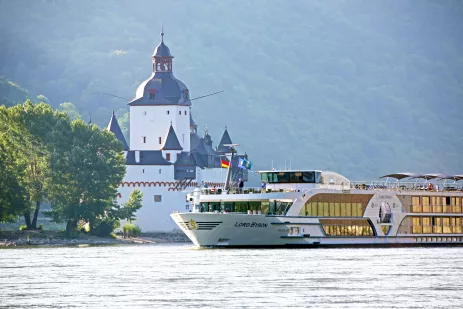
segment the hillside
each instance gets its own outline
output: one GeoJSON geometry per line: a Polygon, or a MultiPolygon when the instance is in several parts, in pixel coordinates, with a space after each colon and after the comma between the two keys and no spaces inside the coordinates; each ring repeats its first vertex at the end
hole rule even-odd
{"type": "Polygon", "coordinates": [[[398,171],[463,173],[461,121],[463,114],[463,2],[450,0],[442,1],[383,0],[315,1],[153,1],[149,0],[121,1],[114,0],[92,1],[0,0],[0,75],[28,90],[34,96],[43,93],[54,107],[64,102],[72,102],[83,115],[92,114],[92,120],[102,126],[106,125],[113,109],[121,116],[128,111],[127,101],[104,95],[103,92],[133,99],[138,84],[148,77],[151,69],[150,56],[158,43],[160,28],[164,25],[165,41],[174,56],[174,75],[189,86],[191,98],[224,89],[224,93],[193,102],[192,112],[202,131],[207,126],[217,144],[226,124],[232,139],[242,145],[241,150],[248,153],[256,169],[285,166],[285,161],[294,168],[311,168],[335,170],[355,180],[372,179],[385,173],[398,171]]]}

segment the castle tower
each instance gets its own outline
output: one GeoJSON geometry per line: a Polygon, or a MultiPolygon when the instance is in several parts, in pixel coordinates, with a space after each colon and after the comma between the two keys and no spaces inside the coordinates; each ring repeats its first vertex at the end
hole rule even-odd
{"type": "Polygon", "coordinates": [[[136,97],[129,103],[130,107],[130,149],[135,150],[161,150],[165,142],[165,138],[168,135],[170,124],[174,130],[183,151],[190,151],[190,108],[191,104],[189,95],[189,91],[185,84],[174,77],[172,70],[172,61],[174,57],[171,54],[169,49],[163,41],[164,34],[162,31],[160,44],[156,48],[152,56],[152,74],[148,79],[141,83],[136,92],[136,97]]]}

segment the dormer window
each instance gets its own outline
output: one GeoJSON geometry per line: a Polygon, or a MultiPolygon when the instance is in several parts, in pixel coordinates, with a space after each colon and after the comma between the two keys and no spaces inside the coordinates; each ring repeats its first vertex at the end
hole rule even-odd
{"type": "Polygon", "coordinates": [[[166,160],[169,161],[170,161],[171,158],[170,153],[166,153],[166,160]]]}
{"type": "Polygon", "coordinates": [[[148,89],[149,97],[150,100],[152,100],[156,99],[156,89],[148,89]]]}

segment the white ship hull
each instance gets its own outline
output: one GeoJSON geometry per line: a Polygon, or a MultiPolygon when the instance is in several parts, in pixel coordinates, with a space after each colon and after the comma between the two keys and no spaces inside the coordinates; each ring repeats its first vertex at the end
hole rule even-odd
{"type": "Polygon", "coordinates": [[[281,216],[274,216],[239,214],[202,213],[175,213],[170,216],[196,246],[203,247],[325,247],[361,246],[360,247],[376,246],[380,247],[391,246],[454,245],[463,245],[463,234],[449,236],[441,234],[381,236],[356,236],[352,237],[342,236],[327,236],[317,218],[308,218],[281,216]],[[299,229],[297,234],[289,233],[290,229],[299,229]]]}

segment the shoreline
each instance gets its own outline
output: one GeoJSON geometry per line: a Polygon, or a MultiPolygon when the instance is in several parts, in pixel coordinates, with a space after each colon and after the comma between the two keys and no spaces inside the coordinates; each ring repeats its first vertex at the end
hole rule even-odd
{"type": "Polygon", "coordinates": [[[116,235],[116,238],[110,237],[101,237],[85,234],[81,234],[79,238],[71,239],[67,239],[55,232],[45,231],[26,231],[10,232],[2,231],[0,234],[0,249],[5,248],[13,248],[17,247],[26,248],[52,247],[73,246],[87,246],[110,245],[125,245],[148,244],[171,243],[192,243],[183,233],[143,233],[138,237],[128,238],[124,238],[120,235],[116,235]]]}

